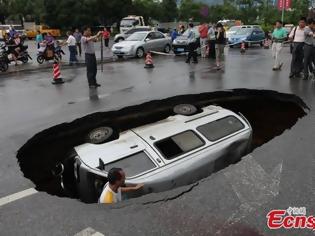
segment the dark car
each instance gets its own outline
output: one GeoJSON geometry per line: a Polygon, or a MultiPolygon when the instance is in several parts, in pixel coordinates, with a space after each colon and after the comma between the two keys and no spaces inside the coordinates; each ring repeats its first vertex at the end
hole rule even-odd
{"type": "Polygon", "coordinates": [[[262,29],[258,28],[241,28],[233,35],[229,38],[229,43],[230,47],[237,46],[235,45],[240,45],[243,41],[247,47],[256,44],[257,44],[261,45],[262,47],[265,39],[265,33],[262,29]]]}
{"type": "MultiPolygon", "coordinates": [[[[175,55],[180,55],[188,52],[189,51],[188,46],[188,41],[189,30],[186,30],[183,34],[179,36],[173,41],[172,45],[173,51],[175,55]]],[[[194,31],[196,35],[197,41],[196,39],[197,47],[197,53],[200,54],[200,35],[198,29],[198,27],[194,27],[194,31]]]]}

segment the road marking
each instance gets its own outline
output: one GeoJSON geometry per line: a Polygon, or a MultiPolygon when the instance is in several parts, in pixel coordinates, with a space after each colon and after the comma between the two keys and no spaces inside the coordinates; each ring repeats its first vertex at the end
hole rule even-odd
{"type": "MultiPolygon", "coordinates": [[[[282,162],[275,166],[273,170],[270,174],[266,172],[258,162],[250,155],[245,156],[247,157],[243,157],[242,161],[238,163],[236,168],[230,168],[228,172],[227,170],[224,174],[241,203],[239,209],[230,216],[224,224],[223,228],[226,228],[233,224],[238,222],[256,209],[269,202],[275,197],[279,194],[280,182],[283,164],[282,162]]],[[[221,234],[221,229],[214,234],[216,235],[221,234]]]]}
{"type": "Polygon", "coordinates": [[[105,236],[105,235],[99,232],[98,232],[92,228],[90,227],[87,228],[75,234],[74,236],[105,236]]]}
{"type": "Polygon", "coordinates": [[[0,207],[7,204],[23,198],[26,197],[30,196],[38,192],[34,188],[31,188],[24,190],[10,195],[5,197],[0,198],[0,207]]]}

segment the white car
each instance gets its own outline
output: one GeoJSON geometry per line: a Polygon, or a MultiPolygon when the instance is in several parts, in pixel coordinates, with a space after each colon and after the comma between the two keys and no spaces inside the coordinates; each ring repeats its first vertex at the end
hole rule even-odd
{"type": "Polygon", "coordinates": [[[136,57],[140,58],[144,56],[146,52],[153,51],[157,51],[162,52],[169,53],[171,49],[171,38],[167,37],[159,31],[149,31],[147,32],[136,32],[131,35],[125,40],[121,42],[117,43],[112,46],[112,53],[118,57],[136,57]]]}
{"type": "Polygon", "coordinates": [[[168,190],[176,187],[193,183],[225,167],[229,164],[237,162],[250,151],[252,129],[249,123],[242,115],[238,115],[231,111],[217,106],[208,106],[198,110],[195,106],[186,104],[174,107],[175,115],[161,121],[128,130],[120,134],[118,139],[105,142],[112,134],[113,130],[109,127],[102,127],[94,130],[89,134],[90,142],[74,147],[74,166],[76,184],[79,197],[83,202],[96,202],[102,188],[107,181],[107,172],[113,167],[120,167],[126,172],[126,184],[144,183],[144,188],[137,194],[143,194],[168,190]]]}

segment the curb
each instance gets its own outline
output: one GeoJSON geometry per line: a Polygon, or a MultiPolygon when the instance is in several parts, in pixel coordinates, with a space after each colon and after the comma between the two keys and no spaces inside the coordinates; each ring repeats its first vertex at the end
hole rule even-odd
{"type": "MultiPolygon", "coordinates": [[[[9,75],[22,72],[28,72],[39,71],[43,71],[48,69],[52,69],[52,64],[47,64],[49,65],[45,65],[34,68],[35,67],[25,68],[23,70],[23,68],[16,70],[9,70],[5,72],[0,72],[0,77],[3,75],[9,75]]],[[[85,66],[85,62],[83,61],[78,61],[80,62],[73,66],[68,65],[70,64],[66,62],[62,62],[60,63],[63,69],[67,69],[74,68],[83,67],[85,66]]],[[[107,63],[114,62],[114,57],[107,57],[103,59],[103,63],[107,63]]],[[[101,59],[97,59],[97,63],[98,65],[101,64],[101,59]]]]}

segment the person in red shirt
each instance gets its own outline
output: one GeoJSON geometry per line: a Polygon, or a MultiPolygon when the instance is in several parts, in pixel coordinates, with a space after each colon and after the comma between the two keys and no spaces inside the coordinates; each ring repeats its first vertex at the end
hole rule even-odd
{"type": "Polygon", "coordinates": [[[105,43],[105,47],[108,48],[109,48],[109,44],[110,34],[110,30],[108,28],[104,27],[103,36],[105,43]]]}
{"type": "Polygon", "coordinates": [[[201,53],[201,57],[204,58],[206,57],[206,47],[208,39],[208,25],[205,23],[203,23],[203,24],[199,26],[200,39],[201,53]]]}

